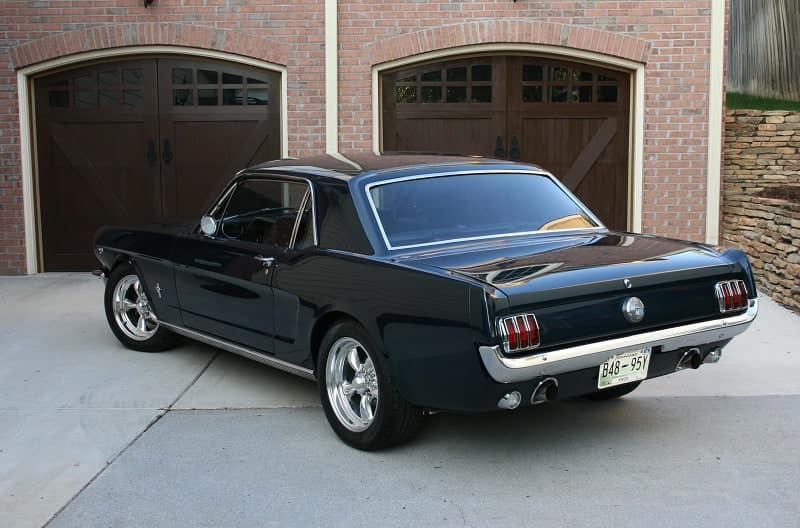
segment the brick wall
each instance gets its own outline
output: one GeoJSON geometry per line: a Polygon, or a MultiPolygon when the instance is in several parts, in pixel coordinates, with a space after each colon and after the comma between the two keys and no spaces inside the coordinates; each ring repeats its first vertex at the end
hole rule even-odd
{"type": "Polygon", "coordinates": [[[392,55],[401,56],[417,53],[433,45],[457,46],[476,41],[514,42],[524,40],[546,42],[550,36],[530,32],[524,28],[530,21],[570,25],[551,37],[555,44],[586,49],[588,44],[596,45],[599,51],[619,56],[636,53],[637,40],[645,41],[650,48],[646,68],[646,120],[644,166],[643,231],[697,240],[704,239],[710,37],[710,0],[652,1],[583,0],[577,1],[497,1],[453,2],[448,0],[414,1],[386,0],[341,0],[340,5],[340,95],[341,147],[343,151],[371,147],[370,76],[373,60],[381,61],[383,53],[364,53],[364,43],[382,43],[392,55]],[[494,35],[469,28],[469,21],[503,20],[494,35]],[[580,28],[599,30],[594,39],[573,38],[570,32],[580,28]],[[443,26],[448,28],[437,42],[428,43],[428,30],[443,26]],[[402,35],[414,35],[408,39],[396,38],[402,35]],[[599,32],[608,32],[615,36],[610,38],[599,32]],[[632,37],[625,43],[618,37],[632,37]]]}
{"type": "MultiPolygon", "coordinates": [[[[397,57],[419,53],[424,46],[452,47],[472,42],[547,42],[567,48],[586,49],[646,62],[643,231],[698,240],[704,239],[711,0],[466,0],[339,0],[339,130],[341,151],[372,148],[371,68],[387,57],[387,46],[397,57]],[[426,30],[444,28],[434,40],[425,40],[426,30]]],[[[24,272],[24,249],[15,65],[43,60],[50,53],[68,53],[100,46],[169,43],[214,48],[257,57],[272,56],[270,46],[283,47],[288,74],[288,139],[290,156],[304,155],[324,149],[324,21],[322,0],[158,0],[147,10],[140,0],[4,0],[0,7],[0,274],[24,272]],[[129,27],[115,38],[115,26],[129,27]]]]}
{"type": "Polygon", "coordinates": [[[0,4],[0,274],[21,273],[25,271],[25,255],[15,66],[38,62],[58,55],[118,45],[153,44],[174,44],[222,50],[258,58],[271,58],[276,56],[271,47],[283,47],[283,61],[289,71],[287,116],[289,153],[295,157],[324,150],[324,16],[322,0],[157,0],[146,10],[141,0],[2,0],[0,4]]]}
{"type": "Polygon", "coordinates": [[[800,311],[800,112],[733,110],[727,112],[724,159],[723,194],[723,243],[741,248],[747,252],[754,268],[759,289],[787,307],[800,311]]]}

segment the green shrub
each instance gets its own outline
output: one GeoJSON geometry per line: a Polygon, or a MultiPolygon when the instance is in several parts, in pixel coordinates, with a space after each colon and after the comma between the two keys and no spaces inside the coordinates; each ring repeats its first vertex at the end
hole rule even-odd
{"type": "Polygon", "coordinates": [[[800,101],[791,101],[760,97],[734,92],[727,92],[727,109],[775,110],[796,111],[800,111],[800,101]]]}

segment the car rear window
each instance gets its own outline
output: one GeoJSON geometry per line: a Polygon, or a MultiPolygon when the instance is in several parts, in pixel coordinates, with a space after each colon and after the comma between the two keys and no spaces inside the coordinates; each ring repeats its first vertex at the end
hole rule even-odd
{"type": "Polygon", "coordinates": [[[583,208],[547,176],[529,173],[479,173],[465,175],[437,176],[373,184],[368,189],[370,199],[390,248],[396,249],[405,247],[446,243],[452,241],[499,237],[541,231],[594,228],[599,226],[583,208]]]}

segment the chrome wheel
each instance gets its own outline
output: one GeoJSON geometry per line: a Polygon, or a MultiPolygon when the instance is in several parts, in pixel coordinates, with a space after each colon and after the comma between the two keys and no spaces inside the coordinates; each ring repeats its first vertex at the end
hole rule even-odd
{"type": "Polygon", "coordinates": [[[379,405],[379,393],[376,369],[368,352],[362,344],[351,337],[342,337],[334,342],[328,354],[326,364],[326,387],[329,401],[334,412],[340,423],[349,430],[356,432],[364,431],[372,424],[379,405]]]}
{"type": "Polygon", "coordinates": [[[122,332],[128,337],[137,341],[144,341],[152,337],[158,329],[158,322],[156,316],[151,310],[148,300],[138,276],[131,274],[121,278],[114,289],[113,296],[113,312],[116,323],[122,332]]]}

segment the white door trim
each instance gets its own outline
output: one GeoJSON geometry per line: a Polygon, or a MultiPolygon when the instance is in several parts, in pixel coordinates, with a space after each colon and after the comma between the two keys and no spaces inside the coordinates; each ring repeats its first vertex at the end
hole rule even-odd
{"type": "Polygon", "coordinates": [[[285,66],[243,56],[212,50],[180,46],[151,45],[113,48],[92,51],[60,57],[17,70],[22,180],[26,258],[26,273],[31,274],[39,272],[40,260],[40,247],[37,186],[35,172],[35,109],[31,99],[32,77],[43,72],[100,59],[157,54],[179,55],[183,58],[197,57],[214,59],[256,67],[281,73],[281,157],[288,157],[288,135],[287,70],[285,66]]]}
{"type": "Polygon", "coordinates": [[[517,43],[481,44],[438,50],[403,58],[372,66],[372,141],[374,153],[378,155],[381,151],[380,84],[380,74],[384,71],[408,65],[434,60],[439,60],[476,53],[525,53],[559,57],[584,62],[591,62],[604,66],[628,71],[632,76],[632,87],[630,120],[631,140],[629,151],[630,168],[629,181],[630,181],[628,222],[630,230],[638,232],[642,230],[642,219],[644,159],[645,64],[617,57],[609,56],[594,52],[550,45],[517,43]]]}
{"type": "Polygon", "coordinates": [[[325,0],[324,7],[324,47],[325,53],[324,57],[325,83],[325,148],[327,154],[337,154],[339,149],[338,126],[338,0],[325,0]]]}
{"type": "Polygon", "coordinates": [[[724,46],[725,0],[712,0],[711,13],[710,46],[710,64],[708,122],[708,163],[707,168],[705,242],[711,244],[719,244],[720,207],[721,203],[721,177],[723,122],[723,94],[724,46]]]}

